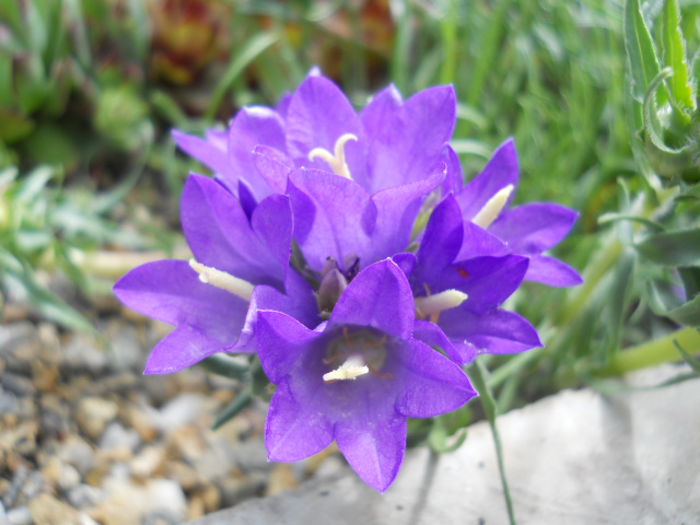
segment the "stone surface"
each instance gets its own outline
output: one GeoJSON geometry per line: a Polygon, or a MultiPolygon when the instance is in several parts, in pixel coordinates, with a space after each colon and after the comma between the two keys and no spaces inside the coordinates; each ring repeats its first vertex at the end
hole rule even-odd
{"type": "MultiPolygon", "coordinates": [[[[518,525],[587,525],[591,523],[617,525],[700,524],[700,455],[697,451],[700,435],[697,401],[700,397],[700,381],[694,380],[659,389],[635,390],[606,397],[589,390],[565,391],[499,418],[507,472],[518,525]]],[[[485,422],[470,427],[468,440],[458,451],[437,458],[422,448],[409,454],[396,482],[383,496],[363,484],[348,468],[331,478],[318,477],[299,488],[273,497],[249,501],[194,521],[190,525],[244,524],[248,525],[312,523],[412,525],[442,523],[501,524],[507,521],[491,434],[485,422]]],[[[675,366],[645,372],[629,380],[634,386],[653,385],[686,369],[675,366]]]]}

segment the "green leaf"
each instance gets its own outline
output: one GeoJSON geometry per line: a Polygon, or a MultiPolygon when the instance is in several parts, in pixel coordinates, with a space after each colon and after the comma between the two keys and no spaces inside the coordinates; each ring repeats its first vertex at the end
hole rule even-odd
{"type": "Polygon", "coordinates": [[[271,33],[259,33],[254,36],[244,45],[239,53],[233,57],[228,67],[217,84],[212,94],[209,106],[206,112],[206,118],[211,120],[215,116],[225,94],[241,72],[259,55],[262,53],[278,40],[278,35],[271,33]]]}
{"type": "Polygon", "coordinates": [[[657,99],[657,91],[659,87],[664,85],[664,80],[672,76],[674,71],[670,68],[663,68],[652,81],[644,98],[643,107],[643,116],[644,128],[649,139],[654,146],[663,153],[669,155],[676,156],[684,154],[687,150],[687,146],[676,149],[667,146],[664,140],[664,131],[658,118],[657,99]]]}
{"type": "Polygon", "coordinates": [[[696,103],[689,77],[689,70],[686,55],[685,44],[682,32],[680,16],[680,11],[677,0],[666,0],[662,20],[665,63],[673,69],[673,76],[670,81],[672,98],[681,111],[692,113],[696,108],[696,103]]]}
{"type": "Polygon", "coordinates": [[[667,314],[667,316],[682,325],[689,326],[700,327],[700,293],[691,300],[680,306],[671,310],[667,314]]]}
{"type": "Polygon", "coordinates": [[[35,279],[33,269],[25,262],[6,254],[1,260],[5,279],[10,279],[25,291],[32,305],[40,314],[70,330],[80,331],[93,334],[97,333],[87,319],[57,296],[41,285],[35,279]]]}
{"type": "Polygon", "coordinates": [[[640,9],[639,0],[628,0],[625,7],[625,19],[624,23],[625,45],[629,67],[632,77],[632,95],[639,102],[643,101],[648,88],[661,69],[652,38],[640,9]]]}
{"type": "Polygon", "coordinates": [[[700,227],[692,229],[654,234],[649,236],[641,242],[636,245],[638,252],[643,256],[655,263],[667,266],[694,266],[700,264],[700,227]]]}
{"type": "Polygon", "coordinates": [[[210,372],[227,377],[238,379],[247,375],[250,370],[248,366],[240,364],[234,361],[229,357],[217,355],[213,355],[208,358],[203,360],[199,364],[203,368],[210,372]]]}
{"type": "Polygon", "coordinates": [[[249,405],[252,400],[252,395],[249,390],[245,390],[237,395],[234,399],[217,417],[212,426],[212,430],[216,430],[235,417],[244,409],[249,405]]]}

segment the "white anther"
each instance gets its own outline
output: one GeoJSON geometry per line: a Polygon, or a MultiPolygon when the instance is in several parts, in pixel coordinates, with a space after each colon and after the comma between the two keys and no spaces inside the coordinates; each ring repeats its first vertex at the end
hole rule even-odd
{"type": "Polygon", "coordinates": [[[472,220],[472,222],[485,229],[487,229],[497,218],[505,206],[510,196],[514,189],[514,187],[511,183],[500,190],[490,198],[472,220]]]}
{"type": "Polygon", "coordinates": [[[348,141],[357,141],[358,137],[351,133],[345,133],[338,138],[334,146],[334,154],[326,149],[321,147],[314,148],[309,152],[308,157],[310,161],[318,158],[328,163],[334,173],[349,179],[353,179],[346,161],[344,148],[348,141]]]}
{"type": "Polygon", "coordinates": [[[247,301],[250,300],[255,286],[249,282],[234,276],[226,272],[202,264],[193,259],[189,259],[189,265],[194,271],[198,273],[198,277],[201,282],[214,286],[229,292],[247,301]]]}
{"type": "Polygon", "coordinates": [[[361,357],[354,355],[350,357],[336,369],[323,375],[323,382],[332,382],[342,380],[355,380],[356,378],[369,373],[369,369],[361,357]]]}
{"type": "Polygon", "coordinates": [[[468,294],[455,289],[450,289],[431,295],[415,298],[416,311],[420,317],[426,317],[440,314],[442,311],[456,307],[462,304],[468,298],[468,294]]]}

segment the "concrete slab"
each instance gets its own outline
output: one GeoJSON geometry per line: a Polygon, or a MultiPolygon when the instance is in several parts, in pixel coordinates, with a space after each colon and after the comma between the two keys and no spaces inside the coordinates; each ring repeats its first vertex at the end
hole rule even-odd
{"type": "MultiPolygon", "coordinates": [[[[574,525],[605,524],[615,525],[700,524],[700,381],[692,380],[661,389],[637,391],[606,397],[589,390],[566,391],[505,415],[498,419],[518,525],[574,525]]],[[[298,488],[274,497],[252,500],[192,522],[191,525],[333,524],[337,525],[378,524],[405,525],[461,524],[490,525],[508,523],[490,431],[485,422],[472,425],[466,443],[456,452],[436,457],[424,448],[410,452],[395,484],[382,496],[363,484],[348,468],[330,478],[312,480],[298,488]]],[[[626,381],[635,386],[656,384],[687,369],[668,366],[635,375],[626,381]]]]}

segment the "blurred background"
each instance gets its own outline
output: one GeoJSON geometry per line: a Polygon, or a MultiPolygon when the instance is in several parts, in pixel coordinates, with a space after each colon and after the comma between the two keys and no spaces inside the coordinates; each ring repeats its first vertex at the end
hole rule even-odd
{"type": "MultiPolygon", "coordinates": [[[[168,329],[122,309],[110,293],[115,280],[137,264],[163,257],[188,257],[178,224],[179,191],[189,171],[207,171],[177,151],[169,133],[174,127],[195,134],[226,123],[244,104],[273,105],[316,65],[343,88],[359,109],[373,92],[393,82],[405,96],[435,84],[454,83],[460,103],[454,142],[468,180],[478,173],[497,144],[514,135],[523,168],[516,201],[556,201],[581,211],[581,220],[556,254],[585,273],[586,284],[568,292],[528,283],[510,302],[538,326],[547,347],[512,358],[495,358],[487,363],[496,406],[501,413],[567,387],[616,388],[602,378],[664,361],[686,360],[695,366],[696,331],[680,327],[700,325],[700,255],[697,96],[699,1],[547,0],[351,0],[6,0],[0,3],[0,350],[0,510],[17,523],[146,523],[177,523],[257,495],[272,494],[334,468],[333,452],[295,466],[267,464],[261,442],[265,405],[248,397],[245,382],[232,373],[207,374],[201,367],[170,377],[139,377],[148,350],[168,329]]],[[[483,415],[477,406],[431,421],[413,421],[411,442],[446,451],[465,440],[464,426],[483,415]]]]}

